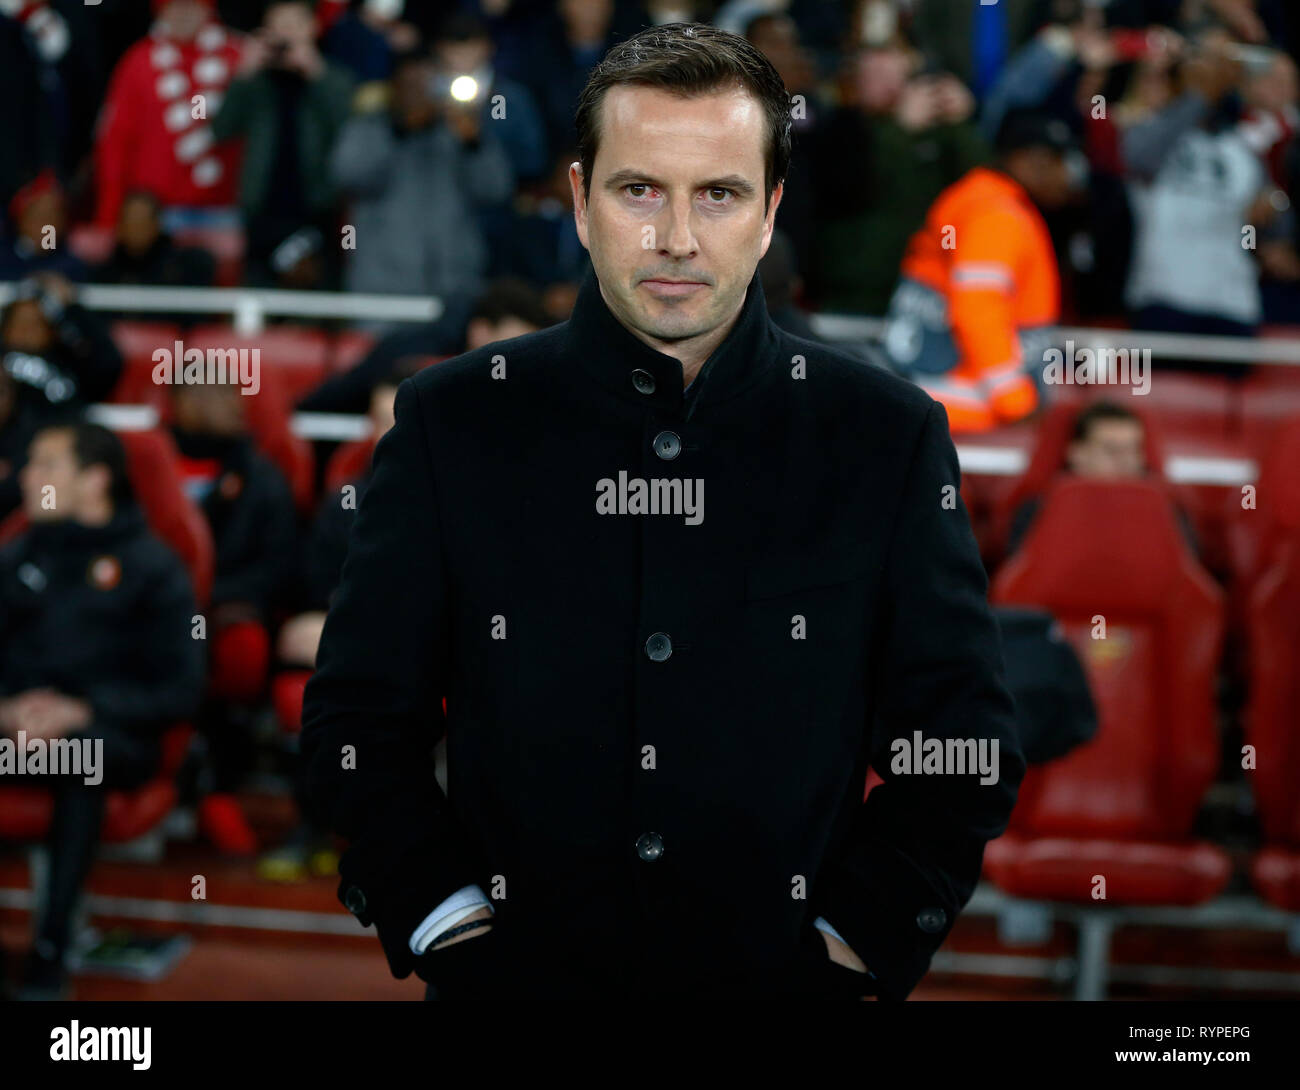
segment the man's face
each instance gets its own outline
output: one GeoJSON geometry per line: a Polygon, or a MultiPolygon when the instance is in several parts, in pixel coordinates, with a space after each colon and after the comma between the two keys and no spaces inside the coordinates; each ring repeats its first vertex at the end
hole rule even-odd
{"type": "Polygon", "coordinates": [[[37,355],[47,352],[54,345],[54,331],[41,309],[39,302],[33,299],[25,299],[12,304],[6,318],[3,334],[3,346],[5,350],[22,352],[37,355]]]}
{"type": "Polygon", "coordinates": [[[1100,419],[1092,422],[1085,437],[1070,444],[1067,459],[1071,472],[1079,476],[1097,479],[1116,480],[1141,478],[1145,473],[1144,430],[1140,421],[1129,419],[1100,419]]]}
{"type": "Polygon", "coordinates": [[[182,41],[187,41],[193,38],[209,19],[209,8],[199,0],[172,0],[160,12],[160,18],[171,36],[182,41]]]}
{"type": "Polygon", "coordinates": [[[588,250],[607,305],[623,324],[656,341],[672,342],[707,334],[736,315],[759,261],[768,248],[782,188],[777,185],[768,208],[764,210],[765,120],[759,101],[739,88],[684,99],[653,87],[618,86],[608,91],[600,108],[600,144],[593,165],[589,200],[585,195],[577,163],[569,169],[579,236],[588,250]]]}
{"type": "Polygon", "coordinates": [[[195,384],[172,387],[173,418],[177,427],[186,432],[214,436],[234,437],[245,434],[247,429],[242,395],[235,384],[195,384]]]}
{"type": "Polygon", "coordinates": [[[20,472],[19,479],[25,513],[31,522],[56,521],[76,517],[88,495],[96,489],[96,478],[103,475],[91,472],[95,467],[82,468],[77,462],[72,433],[67,430],[48,430],[38,434],[30,444],[28,461],[20,472]],[[52,497],[52,505],[43,502],[48,494],[52,497]],[[52,486],[53,493],[45,492],[46,486],[52,486]]]}
{"type": "Polygon", "coordinates": [[[128,199],[123,202],[119,216],[117,234],[118,239],[129,253],[137,255],[147,252],[157,239],[160,232],[160,224],[155,207],[151,201],[137,196],[128,199]]]}
{"type": "Polygon", "coordinates": [[[315,20],[309,5],[296,1],[277,3],[268,8],[264,16],[263,25],[269,37],[293,45],[300,45],[314,40],[316,32],[315,20]]]}
{"type": "Polygon", "coordinates": [[[18,233],[38,247],[46,236],[46,227],[53,227],[56,241],[63,236],[66,223],[66,215],[64,202],[61,196],[52,192],[46,192],[31,200],[23,211],[17,226],[18,233]]]}

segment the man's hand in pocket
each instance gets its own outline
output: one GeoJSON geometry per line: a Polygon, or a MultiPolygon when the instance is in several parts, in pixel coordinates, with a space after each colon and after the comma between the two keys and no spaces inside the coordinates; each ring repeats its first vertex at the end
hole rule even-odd
{"type": "MultiPolygon", "coordinates": [[[[828,957],[838,964],[859,972],[866,973],[868,968],[849,946],[828,933],[818,928],[818,932],[826,944],[828,957]]],[[[863,1000],[875,999],[875,996],[862,996],[863,1000]]]]}

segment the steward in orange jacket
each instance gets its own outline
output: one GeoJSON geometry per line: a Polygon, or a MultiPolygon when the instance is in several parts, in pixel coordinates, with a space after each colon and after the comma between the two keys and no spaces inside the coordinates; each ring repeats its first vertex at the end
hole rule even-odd
{"type": "Polygon", "coordinates": [[[1052,208],[1067,201],[1071,189],[1066,155],[1072,145],[1067,125],[1036,114],[1010,115],[999,140],[999,169],[975,168],[941,193],[907,249],[887,318],[884,347],[892,365],[946,406],[951,432],[979,432],[1026,417],[1036,409],[1046,330],[1059,320],[1060,285],[1055,252],[1038,205],[1052,208]]]}

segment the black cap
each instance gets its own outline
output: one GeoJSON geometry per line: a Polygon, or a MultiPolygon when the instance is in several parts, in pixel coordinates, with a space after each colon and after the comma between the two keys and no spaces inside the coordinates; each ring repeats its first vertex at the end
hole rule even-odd
{"type": "Polygon", "coordinates": [[[1021,149],[1035,147],[1045,147],[1063,154],[1076,149],[1078,145],[1074,134],[1069,125],[1058,117],[1036,110],[1018,109],[1007,112],[1000,126],[996,141],[996,150],[1002,154],[1021,149]]]}

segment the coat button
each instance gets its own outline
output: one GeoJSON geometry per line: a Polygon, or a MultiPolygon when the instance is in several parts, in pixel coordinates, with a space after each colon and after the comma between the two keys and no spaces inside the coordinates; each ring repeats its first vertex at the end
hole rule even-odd
{"type": "Polygon", "coordinates": [[[656,454],[663,460],[673,460],[678,456],[681,450],[681,441],[679,436],[671,431],[662,431],[655,437],[653,445],[656,454]]]}
{"type": "Polygon", "coordinates": [[[661,632],[652,634],[647,641],[645,647],[647,655],[652,661],[659,662],[667,661],[672,652],[671,641],[667,634],[661,632]]]}
{"type": "Polygon", "coordinates": [[[652,373],[642,369],[637,369],[632,372],[632,380],[637,391],[645,395],[650,395],[654,393],[656,388],[656,383],[652,373]]]}
{"type": "Polygon", "coordinates": [[[660,858],[664,851],[664,845],[662,835],[652,832],[643,834],[636,840],[636,847],[639,857],[644,861],[653,862],[660,858]]]}
{"type": "Polygon", "coordinates": [[[363,891],[355,885],[351,885],[346,889],[344,900],[345,907],[355,915],[360,915],[365,911],[367,903],[363,891]]]}
{"type": "Polygon", "coordinates": [[[940,908],[925,908],[918,913],[916,920],[918,927],[925,932],[932,934],[940,932],[947,922],[946,912],[940,908]]]}

